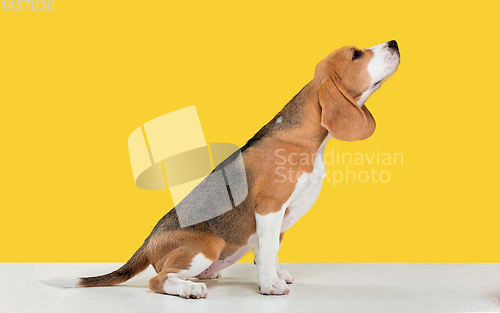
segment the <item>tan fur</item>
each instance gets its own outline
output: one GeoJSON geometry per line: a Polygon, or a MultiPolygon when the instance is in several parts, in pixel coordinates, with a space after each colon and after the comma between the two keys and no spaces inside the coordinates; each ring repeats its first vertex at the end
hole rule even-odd
{"type": "Polygon", "coordinates": [[[322,111],[321,123],[335,139],[346,141],[362,140],[371,136],[375,129],[375,121],[366,106],[360,108],[356,102],[369,87],[370,83],[370,76],[367,69],[367,65],[373,56],[373,52],[369,50],[364,50],[363,54],[354,62],[348,61],[352,59],[353,47],[344,47],[332,53],[319,63],[316,70],[316,76],[321,82],[319,89],[319,101],[322,111]]]}
{"type": "Polygon", "coordinates": [[[167,232],[151,240],[147,248],[148,257],[152,265],[158,274],[149,280],[149,288],[153,291],[160,293],[165,293],[164,286],[169,274],[189,269],[191,261],[198,253],[202,253],[208,260],[216,261],[225,245],[223,240],[215,236],[208,234],[185,231],[175,231],[167,232]]]}
{"type": "Polygon", "coordinates": [[[214,261],[218,259],[220,252],[225,248],[225,242],[220,238],[210,234],[186,231],[182,230],[170,231],[166,232],[159,236],[151,239],[146,249],[147,256],[151,264],[157,272],[161,272],[165,268],[172,268],[180,270],[188,268],[189,263],[194,255],[191,254],[203,253],[206,258],[214,261]],[[196,250],[197,253],[191,252],[196,250]]]}

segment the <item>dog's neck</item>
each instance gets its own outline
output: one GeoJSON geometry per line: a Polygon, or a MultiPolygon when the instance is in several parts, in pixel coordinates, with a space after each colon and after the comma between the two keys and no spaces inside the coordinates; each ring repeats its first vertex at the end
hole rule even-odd
{"type": "Polygon", "coordinates": [[[313,85],[317,82],[313,80],[304,87],[266,126],[272,129],[272,135],[282,140],[293,142],[313,151],[317,151],[318,149],[327,138],[328,132],[321,124],[321,107],[319,103],[319,98],[318,89],[313,85]]]}

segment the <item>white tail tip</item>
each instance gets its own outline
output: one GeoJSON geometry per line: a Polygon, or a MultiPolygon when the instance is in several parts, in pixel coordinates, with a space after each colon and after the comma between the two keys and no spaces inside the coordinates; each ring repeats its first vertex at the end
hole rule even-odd
{"type": "Polygon", "coordinates": [[[80,279],[78,278],[71,279],[57,278],[46,278],[48,279],[43,279],[42,282],[48,285],[61,288],[75,288],[82,287],[79,284],[80,279]]]}

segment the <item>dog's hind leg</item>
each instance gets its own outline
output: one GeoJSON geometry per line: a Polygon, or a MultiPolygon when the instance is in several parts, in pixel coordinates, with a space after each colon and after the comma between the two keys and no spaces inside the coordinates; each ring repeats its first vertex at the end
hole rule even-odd
{"type": "Polygon", "coordinates": [[[207,244],[206,239],[204,243],[198,242],[193,245],[184,245],[179,247],[167,254],[163,265],[157,276],[150,279],[149,284],[149,288],[153,291],[160,293],[172,295],[177,295],[186,298],[205,298],[207,295],[207,286],[203,283],[195,283],[186,279],[196,276],[209,267],[213,262],[217,260],[223,247],[222,244],[209,240],[213,244],[207,244]]]}

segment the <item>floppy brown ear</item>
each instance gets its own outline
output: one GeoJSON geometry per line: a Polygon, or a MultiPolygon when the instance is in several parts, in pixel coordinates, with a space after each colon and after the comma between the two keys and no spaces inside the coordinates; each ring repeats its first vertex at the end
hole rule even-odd
{"type": "Polygon", "coordinates": [[[371,136],[375,129],[376,124],[374,119],[369,110],[364,106],[360,108],[351,96],[347,92],[340,82],[335,78],[328,78],[321,84],[319,92],[319,100],[322,110],[321,119],[321,123],[329,132],[331,136],[339,140],[348,141],[362,140],[371,136]]]}

